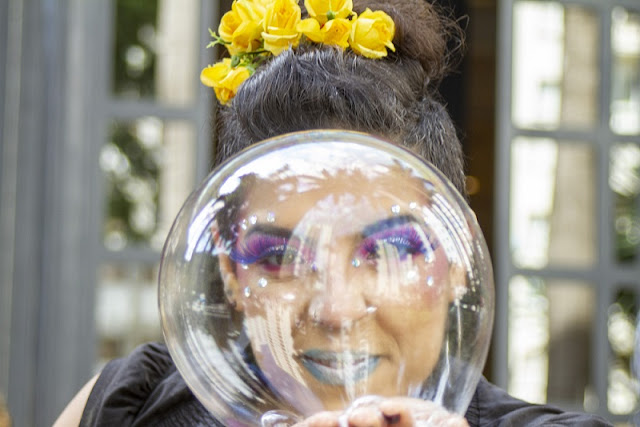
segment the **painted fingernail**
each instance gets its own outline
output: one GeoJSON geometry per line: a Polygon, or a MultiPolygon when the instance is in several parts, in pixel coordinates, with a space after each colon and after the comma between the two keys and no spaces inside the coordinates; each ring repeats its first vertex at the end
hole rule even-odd
{"type": "Polygon", "coordinates": [[[384,418],[387,424],[395,424],[399,422],[400,420],[400,415],[398,414],[390,415],[386,415],[385,413],[384,418]]]}

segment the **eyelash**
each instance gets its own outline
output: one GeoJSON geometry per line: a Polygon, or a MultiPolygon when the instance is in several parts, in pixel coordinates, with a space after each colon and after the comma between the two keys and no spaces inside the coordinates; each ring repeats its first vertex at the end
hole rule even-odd
{"type": "MultiPolygon", "coordinates": [[[[282,269],[300,262],[305,262],[306,257],[300,258],[300,248],[294,244],[286,237],[262,234],[251,235],[240,247],[232,249],[230,256],[234,262],[244,265],[259,264],[268,272],[278,272],[282,269]]],[[[374,263],[380,258],[380,246],[387,244],[392,246],[397,250],[401,260],[405,260],[409,256],[413,256],[421,254],[426,254],[436,249],[438,245],[427,235],[425,240],[416,230],[414,225],[409,224],[377,232],[364,239],[357,249],[356,255],[362,259],[374,263]]]]}
{"type": "Polygon", "coordinates": [[[426,242],[413,225],[405,225],[376,233],[366,238],[361,244],[358,250],[358,254],[361,258],[372,262],[378,259],[381,245],[388,244],[396,248],[400,256],[400,260],[404,260],[410,255],[426,254],[431,251],[437,249],[437,244],[431,240],[429,235],[426,236],[426,242]]]}
{"type": "Polygon", "coordinates": [[[232,249],[230,256],[233,261],[244,265],[259,264],[268,271],[275,272],[286,266],[293,264],[298,256],[299,251],[297,247],[290,244],[289,238],[269,235],[255,235],[249,237],[241,247],[232,249]]]}

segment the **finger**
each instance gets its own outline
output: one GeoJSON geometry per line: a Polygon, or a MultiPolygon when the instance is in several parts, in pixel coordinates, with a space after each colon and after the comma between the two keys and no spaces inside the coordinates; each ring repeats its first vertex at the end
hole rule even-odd
{"type": "Polygon", "coordinates": [[[434,402],[411,398],[395,398],[386,400],[380,404],[380,409],[384,416],[390,426],[398,427],[429,426],[465,427],[469,425],[463,416],[448,411],[434,402]]]}
{"type": "Polygon", "coordinates": [[[429,412],[433,411],[435,405],[431,402],[419,399],[407,398],[394,398],[386,400],[379,405],[380,410],[390,426],[397,427],[410,427],[414,426],[414,417],[418,412],[421,413],[429,412]]]}
{"type": "Polygon", "coordinates": [[[353,408],[347,416],[348,426],[351,427],[386,427],[386,423],[382,413],[374,406],[368,406],[370,407],[353,408]]]}
{"type": "Polygon", "coordinates": [[[330,412],[322,412],[315,414],[301,422],[294,425],[294,427],[339,427],[339,417],[340,413],[336,412],[330,412]]]}
{"type": "Polygon", "coordinates": [[[448,412],[443,409],[434,412],[421,421],[416,422],[417,427],[421,425],[427,426],[459,427],[467,427],[468,425],[467,421],[462,416],[448,412]]]}

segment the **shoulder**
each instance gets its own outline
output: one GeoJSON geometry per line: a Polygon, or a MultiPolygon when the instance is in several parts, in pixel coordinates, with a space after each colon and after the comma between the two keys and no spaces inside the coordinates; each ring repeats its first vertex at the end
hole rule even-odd
{"type": "Polygon", "coordinates": [[[567,412],[550,405],[536,405],[514,398],[503,390],[482,378],[473,397],[465,416],[471,426],[571,426],[575,425],[588,426],[612,426],[609,422],[595,415],[583,413],[567,412]]]}
{"type": "MultiPolygon", "coordinates": [[[[52,427],[79,426],[80,421],[90,393],[96,382],[99,376],[99,373],[89,380],[67,405],[54,423],[52,427]]],[[[0,425],[2,425],[1,421],[0,425]]]]}
{"type": "Polygon", "coordinates": [[[141,345],[127,357],[109,362],[104,368],[97,380],[87,400],[80,425],[87,426],[118,425],[122,426],[137,425],[194,425],[203,424],[216,425],[215,421],[208,412],[193,395],[178,372],[165,345],[156,343],[141,345]]]}

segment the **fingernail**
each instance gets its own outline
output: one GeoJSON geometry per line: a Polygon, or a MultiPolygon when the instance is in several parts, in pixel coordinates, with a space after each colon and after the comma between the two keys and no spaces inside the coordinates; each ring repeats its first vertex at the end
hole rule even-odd
{"type": "Polygon", "coordinates": [[[385,413],[384,418],[388,425],[389,424],[395,424],[399,422],[400,420],[400,415],[398,414],[390,415],[386,415],[385,413]]]}

